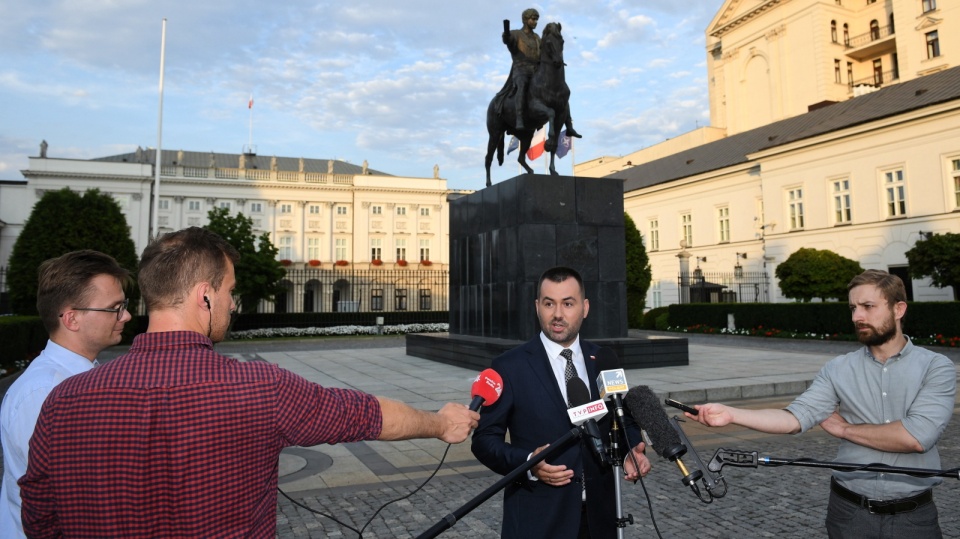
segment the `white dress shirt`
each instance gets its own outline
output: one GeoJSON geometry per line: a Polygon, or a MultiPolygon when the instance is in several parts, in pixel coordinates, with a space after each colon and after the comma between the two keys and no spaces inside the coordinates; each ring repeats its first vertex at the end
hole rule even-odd
{"type": "MultiPolygon", "coordinates": [[[[557,343],[548,339],[542,331],[539,336],[544,347],[552,369],[561,392],[565,403],[569,401],[567,391],[565,374],[566,360],[559,353],[565,348],[557,343]]],[[[572,360],[577,372],[578,377],[587,384],[587,375],[585,362],[579,342],[579,334],[576,339],[569,348],[573,353],[572,360]]],[[[590,385],[586,385],[589,391],[590,385]]]]}
{"type": "Polygon", "coordinates": [[[68,377],[92,369],[96,363],[49,340],[46,347],[10,387],[3,398],[0,414],[0,438],[3,448],[3,476],[0,491],[0,537],[9,539],[25,537],[22,527],[20,489],[16,481],[25,474],[28,462],[29,442],[43,403],[53,388],[68,377]]]}

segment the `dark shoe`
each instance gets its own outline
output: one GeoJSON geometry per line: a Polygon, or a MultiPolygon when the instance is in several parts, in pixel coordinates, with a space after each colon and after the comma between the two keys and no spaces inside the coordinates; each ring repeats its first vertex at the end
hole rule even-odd
{"type": "Polygon", "coordinates": [[[566,130],[566,136],[569,137],[582,138],[582,136],[575,130],[571,127],[566,130]]]}

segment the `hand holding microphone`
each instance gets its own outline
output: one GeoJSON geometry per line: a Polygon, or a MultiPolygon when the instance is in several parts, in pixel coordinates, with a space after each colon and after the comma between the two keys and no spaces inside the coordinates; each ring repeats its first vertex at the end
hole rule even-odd
{"type": "Polygon", "coordinates": [[[480,373],[474,381],[471,390],[472,400],[469,406],[465,407],[459,404],[448,403],[441,408],[437,414],[441,419],[441,426],[442,432],[436,437],[448,443],[459,443],[465,440],[472,430],[478,425],[479,415],[477,411],[481,406],[488,406],[496,402],[503,390],[502,377],[494,369],[486,369],[480,373]]]}

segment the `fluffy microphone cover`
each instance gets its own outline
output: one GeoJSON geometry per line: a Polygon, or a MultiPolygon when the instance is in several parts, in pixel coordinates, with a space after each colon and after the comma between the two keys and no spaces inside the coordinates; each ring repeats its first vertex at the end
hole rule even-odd
{"type": "Polygon", "coordinates": [[[637,386],[630,389],[624,399],[624,405],[627,411],[646,433],[657,453],[663,456],[665,450],[669,449],[681,444],[679,436],[669,422],[668,417],[655,393],[647,386],[637,386]]]}

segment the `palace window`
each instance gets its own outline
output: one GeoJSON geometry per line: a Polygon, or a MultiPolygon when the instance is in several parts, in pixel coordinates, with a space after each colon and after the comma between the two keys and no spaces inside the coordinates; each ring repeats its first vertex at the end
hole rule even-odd
{"type": "Polygon", "coordinates": [[[845,224],[850,223],[852,218],[850,184],[849,179],[833,180],[832,185],[834,213],[834,224],[845,224]]]}
{"type": "Polygon", "coordinates": [[[279,239],[278,256],[280,260],[293,260],[293,236],[281,236],[279,239]]]}
{"type": "Polygon", "coordinates": [[[718,221],[719,239],[720,243],[728,243],[730,240],[730,230],[729,207],[718,208],[718,221]]]}
{"type": "Polygon", "coordinates": [[[803,199],[802,187],[788,190],[787,195],[787,203],[790,226],[790,230],[800,230],[804,228],[803,199]]]}
{"type": "Polygon", "coordinates": [[[307,242],[307,256],[308,260],[320,260],[320,238],[316,237],[308,237],[307,242]]]}
{"type": "Polygon", "coordinates": [[[903,217],[906,213],[905,186],[904,172],[901,168],[896,170],[888,171],[884,173],[884,185],[886,196],[886,206],[887,217],[903,217]]]}
{"type": "Polygon", "coordinates": [[[685,246],[688,248],[693,247],[692,238],[692,214],[686,213],[681,215],[681,235],[682,239],[686,242],[685,246]]]}
{"type": "Polygon", "coordinates": [[[371,260],[382,260],[382,238],[371,238],[371,260]]]}
{"type": "Polygon", "coordinates": [[[649,245],[648,247],[650,251],[659,251],[659,224],[658,219],[653,219],[649,221],[649,236],[648,241],[649,245]]]}
{"type": "Polygon", "coordinates": [[[925,34],[926,38],[926,42],[927,58],[930,59],[940,56],[940,50],[939,43],[938,32],[936,30],[925,34]]]}
{"type": "Polygon", "coordinates": [[[952,172],[953,188],[955,196],[955,208],[960,208],[960,159],[952,159],[952,172]]]}
{"type": "Polygon", "coordinates": [[[421,239],[419,243],[420,261],[430,261],[430,240],[426,239],[421,239]]]}

